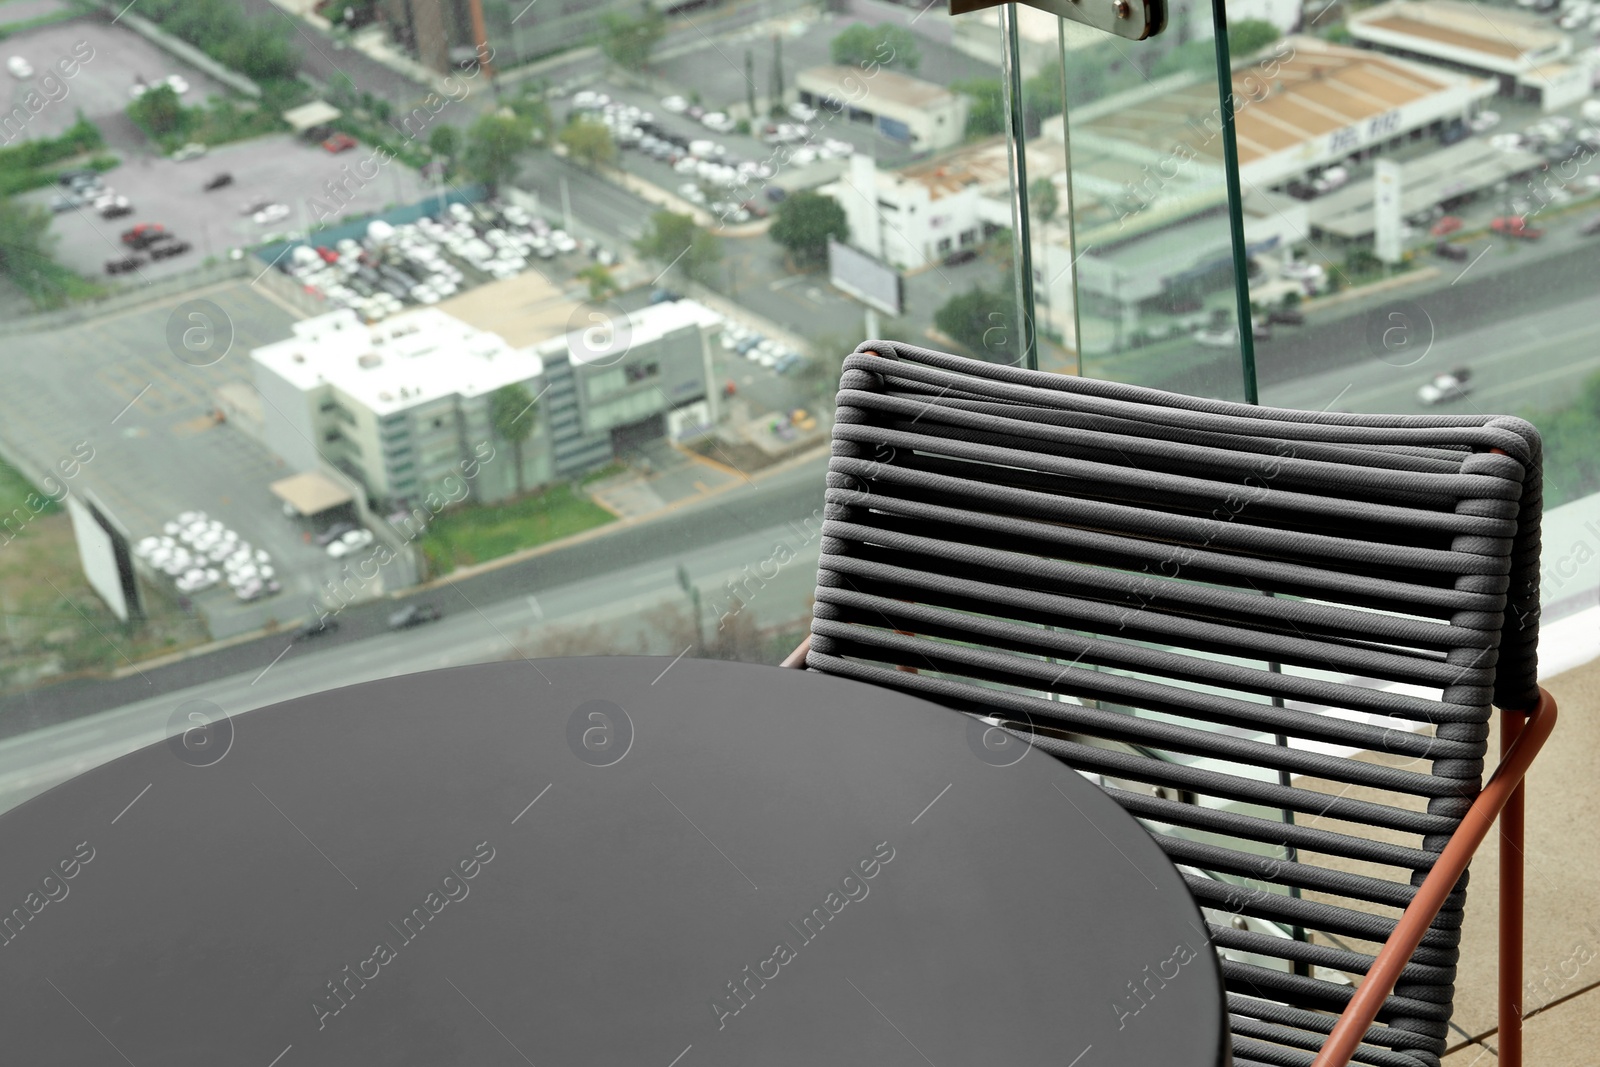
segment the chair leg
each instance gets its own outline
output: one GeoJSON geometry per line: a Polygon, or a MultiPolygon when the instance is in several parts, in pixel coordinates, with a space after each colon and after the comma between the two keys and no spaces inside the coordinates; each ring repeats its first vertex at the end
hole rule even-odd
{"type": "MultiPolygon", "coordinates": [[[[1522,1067],[1524,900],[1524,820],[1526,779],[1510,795],[1499,819],[1499,873],[1500,887],[1499,916],[1499,1067],[1522,1067]]],[[[1501,753],[1503,757],[1524,727],[1528,717],[1521,711],[1502,711],[1501,753]]]]}

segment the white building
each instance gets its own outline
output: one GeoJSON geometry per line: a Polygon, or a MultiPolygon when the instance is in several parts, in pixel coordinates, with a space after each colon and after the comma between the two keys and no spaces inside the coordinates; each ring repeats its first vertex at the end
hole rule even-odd
{"type": "Polygon", "coordinates": [[[601,336],[587,321],[539,345],[515,350],[497,334],[476,328],[432,307],[412,310],[368,326],[347,309],[295,323],[292,338],[253,350],[254,379],[262,400],[264,436],[269,447],[299,472],[334,467],[363,485],[371,502],[403,507],[465,483],[473,500],[489,502],[612,462],[620,448],[663,435],[672,412],[689,408],[704,423],[711,369],[707,330],[719,321],[709,310],[688,300],[644,308],[601,336]],[[526,412],[531,433],[518,449],[495,432],[492,415],[496,391],[520,385],[537,403],[526,412]]]}
{"type": "Polygon", "coordinates": [[[1351,36],[1362,45],[1396,55],[1425,60],[1435,65],[1494,80],[1500,94],[1538,102],[1546,112],[1568,106],[1589,96],[1596,61],[1588,50],[1575,50],[1568,35],[1533,13],[1457,0],[1389,0],[1351,15],[1346,22],[1351,36]]]}
{"type": "Polygon", "coordinates": [[[818,191],[832,196],[844,207],[850,226],[851,244],[900,270],[916,270],[938,262],[956,250],[976,246],[997,229],[1011,226],[1010,181],[1005,142],[997,140],[966,148],[896,171],[879,170],[873,158],[858,152],[839,181],[818,191]]]}
{"type": "Polygon", "coordinates": [[[964,138],[969,99],[942,86],[884,68],[869,73],[857,66],[829,65],[802,70],[795,81],[799,99],[807,105],[841,112],[851,121],[871,125],[883,136],[918,151],[937,150],[959,144],[964,138]]]}

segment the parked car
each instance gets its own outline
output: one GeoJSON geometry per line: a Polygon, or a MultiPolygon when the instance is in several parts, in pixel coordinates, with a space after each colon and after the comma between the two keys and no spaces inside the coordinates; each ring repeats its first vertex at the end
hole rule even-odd
{"type": "Polygon", "coordinates": [[[1529,227],[1523,215],[1498,217],[1492,220],[1490,229],[1494,232],[1507,236],[1530,240],[1536,240],[1544,236],[1544,230],[1529,227]]]}
{"type": "Polygon", "coordinates": [[[1435,255],[1452,261],[1459,262],[1467,260],[1470,256],[1469,250],[1462,246],[1452,244],[1446,241],[1440,241],[1434,245],[1433,251],[1435,255]]]}
{"type": "Polygon", "coordinates": [[[300,641],[328,635],[337,631],[340,625],[338,620],[320,615],[318,618],[310,621],[300,627],[295,631],[293,640],[300,641]]]}
{"type": "Polygon", "coordinates": [[[270,203],[253,214],[253,221],[259,225],[268,225],[283,220],[291,214],[291,210],[288,205],[280,203],[270,203]]]}
{"type": "Polygon", "coordinates": [[[1232,325],[1219,327],[1213,326],[1202,327],[1196,330],[1193,335],[1195,342],[1203,346],[1218,348],[1234,348],[1238,342],[1238,333],[1232,325]]]}
{"type": "Polygon", "coordinates": [[[979,254],[976,249],[968,248],[961,248],[953,251],[944,258],[943,262],[944,266],[954,266],[970,262],[977,259],[979,254]]]}
{"type": "Polygon", "coordinates": [[[164,227],[160,224],[143,223],[130,228],[121,234],[121,242],[136,250],[141,250],[161,239],[165,232],[164,227]]]}
{"type": "Polygon", "coordinates": [[[412,604],[389,615],[387,624],[391,630],[398,630],[412,627],[440,619],[442,614],[439,608],[432,604],[412,604]]]}
{"type": "Polygon", "coordinates": [[[167,235],[165,239],[152,245],[149,250],[151,260],[159,260],[174,257],[192,249],[192,243],[167,235]]]}
{"type": "Polygon", "coordinates": [[[1272,324],[1278,324],[1298,326],[1304,324],[1305,320],[1304,313],[1296,307],[1280,306],[1268,311],[1265,322],[1272,324]]]}
{"type": "Polygon", "coordinates": [[[330,153],[336,154],[356,147],[357,143],[352,137],[342,133],[337,133],[322,141],[322,147],[330,153]]]}
{"type": "Polygon", "coordinates": [[[1586,236],[1592,236],[1596,234],[1600,234],[1600,213],[1587,219],[1579,228],[1579,234],[1586,236]]]}
{"type": "Polygon", "coordinates": [[[34,71],[30,63],[21,56],[11,56],[7,61],[7,69],[15,78],[24,79],[32,76],[34,71]]]}
{"type": "Polygon", "coordinates": [[[356,552],[372,543],[374,539],[372,532],[363,528],[357,528],[342,535],[327,546],[327,551],[330,556],[337,559],[356,552]]]}
{"type": "Polygon", "coordinates": [[[172,154],[172,160],[180,162],[198,158],[205,155],[207,151],[207,145],[195,142],[190,142],[181,147],[172,154]]]}
{"type": "Polygon", "coordinates": [[[116,259],[108,260],[105,265],[106,273],[115,275],[135,270],[144,264],[144,258],[133,255],[128,255],[116,259]]]}
{"type": "Polygon", "coordinates": [[[1460,217],[1452,215],[1445,215],[1436,221],[1430,229],[1431,236],[1443,237],[1460,230],[1464,224],[1460,217]]]}
{"type": "Polygon", "coordinates": [[[1328,168],[1320,175],[1311,181],[1311,189],[1319,196],[1341,188],[1350,181],[1350,172],[1342,166],[1334,166],[1328,168]]]}
{"type": "Polygon", "coordinates": [[[133,208],[130,201],[125,196],[114,196],[97,204],[100,215],[105,219],[113,219],[133,214],[133,208]]]}
{"type": "Polygon", "coordinates": [[[1418,389],[1418,398],[1423,404],[1431,406],[1459,399],[1465,398],[1471,390],[1467,380],[1471,374],[1464,368],[1453,372],[1439,374],[1418,389]]]}
{"type": "Polygon", "coordinates": [[[232,184],[234,180],[230,172],[221,172],[209,178],[203,186],[203,191],[212,191],[232,184]]]}
{"type": "Polygon", "coordinates": [[[74,210],[82,206],[85,202],[81,196],[69,190],[54,196],[50,203],[50,211],[58,214],[74,210]]]}
{"type": "Polygon", "coordinates": [[[652,305],[676,301],[682,299],[678,293],[663,288],[659,288],[652,291],[648,302],[652,305]]]}

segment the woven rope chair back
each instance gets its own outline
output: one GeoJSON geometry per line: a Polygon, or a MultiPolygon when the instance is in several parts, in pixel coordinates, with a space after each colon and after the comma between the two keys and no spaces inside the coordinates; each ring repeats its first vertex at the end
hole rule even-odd
{"type": "MultiPolygon", "coordinates": [[[[987,719],[1094,778],[1153,833],[1189,883],[1223,961],[1237,1064],[1306,1065],[1480,787],[1491,707],[1535,704],[1540,442],[1531,424],[1504,416],[1371,416],[1269,409],[1004,367],[893,342],[872,340],[845,359],[838,396],[808,668],[902,690],[987,719]]],[[[1464,877],[1398,983],[1354,1061],[1387,1067],[1436,1066],[1446,1044],[1465,895],[1464,877]]]]}

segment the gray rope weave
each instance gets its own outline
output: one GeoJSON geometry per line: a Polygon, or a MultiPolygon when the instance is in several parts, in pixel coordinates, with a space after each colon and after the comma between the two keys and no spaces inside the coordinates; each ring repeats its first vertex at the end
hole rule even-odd
{"type": "MultiPolygon", "coordinates": [[[[1536,701],[1541,441],[1535,428],[1518,418],[1474,415],[1359,415],[1264,408],[988,364],[891,341],[868,341],[843,362],[827,487],[808,668],[891,687],[991,720],[1076,769],[1101,775],[1108,793],[1144,824],[1183,872],[1221,956],[1238,1065],[1308,1066],[1353,989],[1372,961],[1481,786],[1491,705],[1529,708],[1536,701]]],[[[1353,1061],[1378,1067],[1438,1067],[1450,1020],[1467,882],[1463,876],[1405,969],[1353,1061]]]]}

